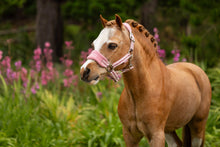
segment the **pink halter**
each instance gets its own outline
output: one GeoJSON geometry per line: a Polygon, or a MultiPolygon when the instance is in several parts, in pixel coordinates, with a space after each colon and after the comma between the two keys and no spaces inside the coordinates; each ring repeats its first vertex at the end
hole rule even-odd
{"type": "MultiPolygon", "coordinates": [[[[124,63],[129,62],[132,57],[132,54],[134,47],[135,40],[130,26],[128,23],[123,23],[123,24],[129,32],[130,36],[130,40],[131,40],[129,52],[124,56],[120,59],[112,64],[109,62],[107,58],[102,55],[99,51],[95,50],[93,50],[89,56],[87,58],[95,61],[102,67],[106,68],[107,72],[109,72],[111,74],[111,78],[116,82],[118,82],[120,78],[119,73],[117,73],[114,69],[118,66],[124,63]]],[[[126,72],[132,69],[133,67],[130,62],[130,64],[129,67],[121,70],[122,73],[126,72]]]]}

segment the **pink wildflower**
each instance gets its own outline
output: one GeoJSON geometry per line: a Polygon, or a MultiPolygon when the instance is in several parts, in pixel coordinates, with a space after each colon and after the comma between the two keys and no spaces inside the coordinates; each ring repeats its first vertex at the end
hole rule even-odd
{"type": "Polygon", "coordinates": [[[23,82],[23,87],[26,88],[27,86],[27,82],[23,82]]]}
{"type": "Polygon", "coordinates": [[[83,61],[81,61],[81,65],[82,64],[87,60],[87,56],[91,53],[93,49],[91,48],[89,48],[87,52],[82,51],[81,54],[81,56],[80,56],[83,61]]]}
{"type": "Polygon", "coordinates": [[[175,50],[175,49],[170,52],[174,55],[181,52],[179,51],[181,50],[175,50]]]}
{"type": "Polygon", "coordinates": [[[11,68],[11,60],[9,56],[7,56],[2,60],[1,64],[2,64],[4,68],[11,68]]]}
{"type": "Polygon", "coordinates": [[[33,59],[34,57],[34,60],[39,60],[40,59],[40,55],[34,55],[33,59]]]}
{"type": "Polygon", "coordinates": [[[97,92],[96,95],[98,98],[102,98],[102,92],[97,92]]]}
{"type": "Polygon", "coordinates": [[[30,70],[31,78],[35,79],[36,75],[36,71],[32,69],[30,70]]]}
{"type": "Polygon", "coordinates": [[[39,61],[36,61],[36,65],[35,66],[37,71],[39,72],[41,69],[41,64],[42,64],[41,60],[37,60],[39,61]]]}
{"type": "Polygon", "coordinates": [[[157,32],[156,34],[155,32],[154,37],[159,44],[160,41],[159,34],[157,32]]]}
{"type": "Polygon", "coordinates": [[[65,45],[68,47],[70,47],[72,43],[72,41],[65,41],[65,45]]]}
{"type": "MultiPolygon", "coordinates": [[[[158,54],[162,61],[165,59],[166,55],[166,51],[164,49],[160,49],[160,47],[161,46],[157,45],[157,50],[158,54]]],[[[160,42],[159,33],[158,29],[156,28],[157,27],[153,28],[154,33],[154,37],[158,43],[160,42]]]]}
{"type": "Polygon", "coordinates": [[[1,60],[3,56],[3,53],[0,49],[0,60],[1,60]]]}
{"type": "Polygon", "coordinates": [[[42,71],[41,80],[41,84],[43,85],[47,85],[48,80],[47,82],[47,76],[45,71],[42,71]]]}
{"type": "Polygon", "coordinates": [[[164,49],[158,49],[157,51],[158,53],[161,58],[161,59],[165,59],[166,55],[166,53],[164,49]]]}
{"type": "Polygon", "coordinates": [[[36,94],[36,91],[35,86],[32,86],[31,90],[32,94],[36,94]]]}
{"type": "Polygon", "coordinates": [[[174,56],[173,60],[174,62],[178,62],[179,60],[180,54],[180,50],[172,50],[171,52],[174,56]]]}
{"type": "Polygon", "coordinates": [[[41,48],[39,46],[38,48],[34,50],[34,55],[41,55],[42,51],[41,53],[41,48]]]}
{"type": "Polygon", "coordinates": [[[21,68],[22,63],[19,59],[19,61],[15,62],[15,65],[17,70],[21,68]]]}
{"type": "Polygon", "coordinates": [[[173,60],[174,62],[178,62],[179,60],[179,58],[178,57],[174,57],[173,60]]]}
{"type": "Polygon", "coordinates": [[[158,33],[158,30],[155,26],[153,29],[154,33],[158,33]]]}
{"type": "Polygon", "coordinates": [[[27,71],[23,66],[21,70],[23,74],[24,73],[26,75],[27,75],[27,71]]]}
{"type": "Polygon", "coordinates": [[[40,88],[38,83],[35,83],[35,88],[38,89],[40,88]]]}
{"type": "Polygon", "coordinates": [[[33,57],[35,61],[40,59],[40,57],[42,53],[41,48],[39,46],[38,48],[34,50],[34,57],[33,57]]]}
{"type": "Polygon", "coordinates": [[[51,62],[47,62],[47,64],[46,65],[49,70],[52,70],[53,68],[53,63],[51,62]]]}
{"type": "Polygon", "coordinates": [[[182,62],[186,62],[187,60],[188,59],[184,58],[183,57],[182,62]]]}
{"type": "Polygon", "coordinates": [[[27,75],[28,77],[27,73],[28,74],[26,69],[23,67],[21,69],[21,78],[23,82],[23,86],[26,87],[28,79],[27,75]]]}
{"type": "Polygon", "coordinates": [[[70,50],[75,48],[72,46],[72,41],[65,41],[66,49],[69,49],[70,50]]]}
{"type": "Polygon", "coordinates": [[[65,62],[66,67],[70,68],[69,67],[73,64],[73,61],[69,59],[66,59],[65,62]]]}
{"type": "Polygon", "coordinates": [[[69,87],[70,86],[69,81],[68,79],[63,79],[64,87],[69,87]]]}
{"type": "Polygon", "coordinates": [[[6,71],[6,75],[8,79],[11,79],[11,76],[13,72],[10,68],[7,68],[6,71]]]}
{"type": "Polygon", "coordinates": [[[39,87],[38,83],[35,83],[31,88],[31,90],[32,94],[36,94],[38,89],[39,89],[39,87]]]}
{"type": "Polygon", "coordinates": [[[48,48],[52,45],[48,42],[45,42],[45,47],[48,48]]]}
{"type": "Polygon", "coordinates": [[[8,82],[13,82],[14,80],[18,80],[19,76],[19,73],[13,71],[13,70],[9,68],[6,70],[6,74],[8,82]]]}
{"type": "Polygon", "coordinates": [[[52,54],[53,50],[51,49],[45,48],[44,51],[45,59],[46,57],[47,61],[51,61],[52,59],[52,54]]]}
{"type": "Polygon", "coordinates": [[[71,77],[73,75],[73,71],[69,69],[66,69],[64,73],[65,76],[67,77],[71,77]]]}

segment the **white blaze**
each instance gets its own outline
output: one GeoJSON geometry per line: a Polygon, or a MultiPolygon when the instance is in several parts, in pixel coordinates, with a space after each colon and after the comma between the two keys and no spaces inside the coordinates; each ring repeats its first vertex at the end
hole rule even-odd
{"type": "MultiPolygon", "coordinates": [[[[109,37],[113,35],[115,31],[115,28],[104,28],[100,33],[98,37],[93,41],[94,47],[95,50],[100,51],[100,50],[105,43],[108,42],[109,38],[109,37]]],[[[96,62],[95,61],[88,59],[90,60],[88,60],[81,66],[81,70],[82,68],[86,69],[87,65],[92,62],[96,62]]]]}
{"type": "Polygon", "coordinates": [[[105,43],[109,40],[109,37],[113,35],[115,31],[115,29],[113,28],[104,28],[100,33],[98,37],[94,40],[93,45],[94,43],[94,49],[98,51],[100,51],[100,50],[105,43]]]}

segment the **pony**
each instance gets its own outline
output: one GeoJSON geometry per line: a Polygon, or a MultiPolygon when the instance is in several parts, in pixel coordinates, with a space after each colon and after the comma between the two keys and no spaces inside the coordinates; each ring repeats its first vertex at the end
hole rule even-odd
{"type": "Polygon", "coordinates": [[[112,77],[115,81],[119,81],[117,72],[122,70],[123,76],[124,88],[119,99],[118,110],[118,114],[123,127],[123,137],[127,147],[136,147],[145,135],[151,147],[164,147],[166,141],[169,147],[203,147],[205,139],[205,128],[209,112],[211,101],[211,88],[209,80],[204,71],[199,67],[191,63],[181,62],[171,64],[166,66],[159,57],[157,51],[157,43],[154,37],[140,24],[133,20],[129,19],[122,23],[120,16],[116,14],[114,20],[108,21],[100,15],[101,22],[104,27],[92,44],[93,52],[87,57],[87,61],[81,66],[80,73],[82,80],[90,84],[97,84],[103,77],[108,76],[112,77]],[[174,130],[183,127],[181,141],[174,130]]]}

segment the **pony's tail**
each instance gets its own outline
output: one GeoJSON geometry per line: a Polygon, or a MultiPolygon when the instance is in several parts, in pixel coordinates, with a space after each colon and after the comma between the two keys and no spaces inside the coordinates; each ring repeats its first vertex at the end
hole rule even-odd
{"type": "Polygon", "coordinates": [[[183,131],[183,135],[182,133],[183,139],[183,147],[191,147],[191,134],[190,129],[188,125],[186,125],[185,127],[184,125],[183,131]]]}

